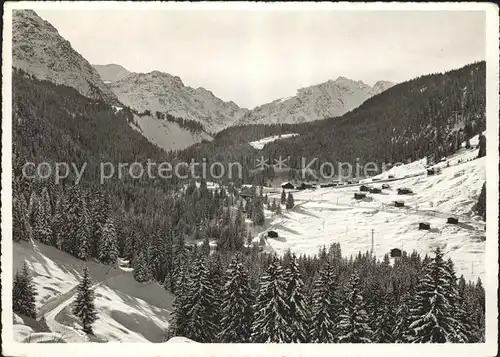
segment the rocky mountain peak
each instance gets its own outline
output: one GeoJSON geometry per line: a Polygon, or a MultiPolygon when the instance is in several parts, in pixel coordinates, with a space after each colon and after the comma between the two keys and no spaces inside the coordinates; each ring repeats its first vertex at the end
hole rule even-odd
{"type": "Polygon", "coordinates": [[[13,16],[12,51],[13,67],[22,69],[40,79],[50,81],[54,83],[73,87],[86,97],[105,100],[112,103],[117,102],[117,98],[107,87],[95,69],[65,40],[51,24],[41,18],[32,10],[13,10],[13,16]]]}

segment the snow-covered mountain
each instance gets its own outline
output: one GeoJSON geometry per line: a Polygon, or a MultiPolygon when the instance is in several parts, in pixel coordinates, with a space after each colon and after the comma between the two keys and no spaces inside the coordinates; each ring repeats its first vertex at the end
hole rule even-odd
{"type": "Polygon", "coordinates": [[[339,116],[357,107],[369,98],[380,93],[394,85],[393,83],[385,81],[379,81],[372,87],[360,81],[356,81],[343,77],[338,77],[335,81],[331,80],[320,84],[299,89],[296,95],[291,97],[276,100],[270,103],[255,108],[242,117],[238,124],[261,124],[284,123],[293,123],[306,122],[339,116]]]}
{"type": "Polygon", "coordinates": [[[214,133],[233,124],[248,111],[240,107],[233,102],[226,102],[217,97],[211,92],[203,88],[194,88],[184,85],[179,77],[159,71],[153,71],[149,73],[133,73],[115,82],[110,83],[110,88],[124,104],[141,112],[149,109],[153,114],[157,111],[181,118],[200,122],[204,127],[206,131],[214,133]]]}
{"type": "Polygon", "coordinates": [[[116,97],[104,83],[101,77],[88,61],[74,49],[68,41],[64,39],[52,25],[38,16],[33,10],[13,10],[12,55],[13,67],[22,69],[40,79],[72,87],[79,91],[83,95],[91,98],[102,99],[112,103],[117,101],[116,97]]]}
{"type": "Polygon", "coordinates": [[[123,78],[129,75],[131,73],[127,69],[120,65],[116,64],[108,64],[106,65],[93,65],[93,66],[99,74],[105,83],[109,83],[114,82],[123,78]]]}

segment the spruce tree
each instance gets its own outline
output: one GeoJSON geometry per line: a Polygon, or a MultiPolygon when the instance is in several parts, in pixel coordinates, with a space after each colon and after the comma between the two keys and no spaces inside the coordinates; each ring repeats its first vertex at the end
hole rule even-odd
{"type": "Polygon", "coordinates": [[[364,307],[363,297],[361,293],[359,276],[355,271],[351,276],[348,286],[346,300],[344,301],[343,312],[339,315],[338,334],[338,342],[343,343],[371,343],[373,333],[368,323],[369,319],[364,307]]]}
{"type": "Polygon", "coordinates": [[[38,196],[35,190],[32,190],[31,193],[28,205],[28,218],[30,226],[33,227],[35,223],[35,218],[37,214],[36,215],[39,206],[38,203],[38,196]]]}
{"type": "Polygon", "coordinates": [[[310,323],[310,313],[304,289],[304,285],[295,254],[292,253],[286,270],[284,276],[287,287],[287,293],[285,301],[288,308],[288,312],[287,316],[290,329],[290,334],[287,342],[292,343],[303,343],[308,342],[310,323]]]}
{"type": "Polygon", "coordinates": [[[274,343],[285,342],[289,340],[289,330],[287,318],[288,312],[286,301],[286,284],[281,266],[278,259],[274,256],[273,260],[265,272],[260,278],[259,291],[254,308],[255,314],[252,326],[252,342],[261,343],[274,343]]]}
{"type": "Polygon", "coordinates": [[[313,285],[312,305],[310,339],[311,342],[320,343],[332,343],[336,342],[337,317],[340,311],[341,307],[338,290],[338,280],[333,266],[330,262],[326,262],[320,272],[313,285]]]}
{"type": "Polygon", "coordinates": [[[92,325],[98,318],[96,309],[94,303],[95,298],[94,291],[88,269],[89,268],[85,267],[82,279],[79,284],[77,288],[77,293],[75,302],[73,308],[73,312],[80,320],[83,326],[83,331],[87,333],[93,333],[92,329],[92,325]]]}
{"type": "Polygon", "coordinates": [[[255,225],[263,226],[265,219],[263,204],[260,198],[255,198],[253,202],[252,218],[255,225]]]}
{"type": "Polygon", "coordinates": [[[169,322],[168,334],[170,337],[177,336],[187,336],[188,332],[188,312],[189,308],[188,303],[188,292],[187,288],[188,280],[188,271],[184,268],[179,271],[176,284],[175,282],[176,290],[174,295],[173,308],[171,318],[169,322]]]}
{"type": "Polygon", "coordinates": [[[423,268],[423,275],[416,289],[416,300],[414,305],[410,311],[410,323],[407,333],[410,342],[417,343],[429,343],[463,342],[460,332],[460,327],[458,322],[453,315],[455,308],[453,305],[453,290],[451,286],[451,277],[448,268],[443,260],[443,255],[439,248],[435,252],[435,257],[429,261],[426,262],[423,268]]]}
{"type": "Polygon", "coordinates": [[[165,262],[166,274],[164,283],[164,287],[170,291],[172,291],[174,273],[173,275],[173,259],[174,261],[173,252],[173,241],[171,232],[166,232],[165,248],[165,262]]]}
{"type": "Polygon", "coordinates": [[[65,204],[65,197],[62,192],[57,198],[55,203],[54,214],[51,221],[51,227],[53,236],[52,237],[51,244],[59,249],[62,249],[64,234],[63,230],[64,226],[64,222],[66,218],[64,210],[65,204]]]}
{"type": "Polygon", "coordinates": [[[281,194],[281,198],[280,201],[282,205],[285,205],[287,201],[287,197],[284,189],[283,189],[281,194]]]}
{"type": "Polygon", "coordinates": [[[118,256],[117,240],[117,236],[116,232],[112,218],[108,218],[102,229],[102,234],[98,251],[98,256],[99,260],[105,264],[113,265],[117,262],[118,256]]]}
{"type": "Polygon", "coordinates": [[[188,280],[188,276],[187,270],[183,267],[178,273],[177,281],[175,285],[176,289],[174,296],[173,309],[169,323],[168,334],[170,337],[177,336],[187,336],[188,332],[188,312],[189,308],[188,303],[188,292],[187,288],[188,280]]]}
{"type": "Polygon", "coordinates": [[[13,217],[12,228],[13,240],[18,242],[21,241],[28,241],[30,238],[30,229],[28,217],[27,212],[26,203],[22,194],[14,193],[12,205],[13,205],[13,217]]]}
{"type": "Polygon", "coordinates": [[[477,214],[481,216],[484,222],[485,220],[486,222],[486,185],[484,182],[476,205],[476,210],[477,214]]]}
{"type": "Polygon", "coordinates": [[[395,324],[392,333],[393,338],[395,343],[407,343],[410,341],[409,330],[409,326],[411,322],[410,317],[410,309],[414,304],[414,293],[413,289],[410,289],[402,295],[400,302],[396,310],[395,317],[395,324]]]}
{"type": "Polygon", "coordinates": [[[251,327],[253,314],[252,305],[253,300],[248,275],[242,263],[239,258],[234,258],[229,267],[226,273],[226,282],[223,288],[222,295],[222,308],[221,331],[219,338],[221,343],[246,343],[250,342],[251,332],[251,327]]]}
{"type": "Polygon", "coordinates": [[[281,215],[282,211],[281,206],[282,205],[278,204],[276,209],[276,213],[277,215],[281,215]]]}
{"type": "Polygon", "coordinates": [[[214,323],[215,299],[215,295],[212,283],[209,278],[209,270],[205,259],[201,258],[197,258],[194,262],[187,287],[187,299],[186,304],[188,308],[187,313],[188,320],[187,325],[186,337],[202,343],[209,343],[214,341],[218,332],[217,327],[214,323]]]}
{"type": "Polygon", "coordinates": [[[30,271],[26,262],[25,261],[21,273],[17,272],[14,277],[13,284],[13,298],[12,302],[13,306],[13,311],[17,313],[25,315],[32,318],[36,318],[36,307],[35,303],[37,294],[30,271]]]}
{"type": "Polygon", "coordinates": [[[150,281],[152,277],[151,274],[145,251],[143,249],[136,257],[136,258],[133,265],[133,275],[136,281],[141,282],[146,282],[150,281]]]}
{"type": "Polygon", "coordinates": [[[52,239],[51,218],[51,208],[49,195],[46,187],[44,187],[41,196],[36,200],[37,208],[34,213],[34,225],[33,234],[34,238],[46,244],[50,243],[52,239]]]}
{"type": "Polygon", "coordinates": [[[291,192],[289,192],[288,195],[286,202],[286,209],[289,210],[293,208],[294,206],[295,205],[293,196],[291,192]]]}

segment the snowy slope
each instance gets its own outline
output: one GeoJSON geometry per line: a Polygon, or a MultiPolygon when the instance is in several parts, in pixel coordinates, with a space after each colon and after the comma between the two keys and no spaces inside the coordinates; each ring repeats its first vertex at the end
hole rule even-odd
{"type": "MultiPolygon", "coordinates": [[[[157,283],[139,283],[135,281],[130,270],[117,267],[112,267],[95,262],[84,262],[52,247],[36,242],[14,243],[14,272],[22,267],[23,261],[27,261],[32,273],[37,291],[36,306],[39,318],[44,317],[52,333],[68,342],[105,341],[128,342],[161,342],[167,326],[173,297],[157,283]],[[74,291],[85,266],[88,266],[95,287],[96,299],[95,303],[98,311],[99,319],[94,325],[95,336],[86,336],[81,330],[80,324],[71,313],[71,304],[75,298],[74,291]]],[[[20,339],[26,338],[30,331],[19,322],[16,327],[20,339]]]]}
{"type": "Polygon", "coordinates": [[[134,114],[134,120],[137,125],[131,125],[131,127],[137,130],[147,138],[152,143],[167,151],[184,149],[203,140],[210,140],[213,138],[204,131],[194,132],[182,127],[177,123],[155,118],[151,116],[144,116],[140,117],[134,114]]]}
{"type": "Polygon", "coordinates": [[[355,81],[342,77],[338,77],[335,81],[331,80],[320,84],[299,89],[295,96],[279,99],[255,108],[247,113],[237,124],[261,124],[284,123],[299,123],[340,116],[349,111],[356,108],[369,98],[391,87],[393,84],[389,82],[379,81],[372,87],[360,81],[355,81]]]}
{"type": "Polygon", "coordinates": [[[200,122],[208,132],[215,133],[232,124],[242,117],[247,110],[239,107],[232,101],[226,102],[217,97],[211,92],[203,88],[194,88],[184,85],[179,77],[158,71],[147,73],[133,73],[117,81],[110,84],[110,88],[124,104],[141,112],[148,109],[153,113],[157,111],[171,114],[172,116],[200,122]]]}
{"type": "Polygon", "coordinates": [[[95,69],[66,41],[50,23],[42,19],[32,10],[13,10],[12,39],[12,55],[13,67],[21,69],[35,76],[39,79],[69,86],[74,88],[87,97],[105,100],[109,102],[116,102],[117,98],[105,84],[95,69]]]}
{"type": "Polygon", "coordinates": [[[269,143],[278,140],[292,137],[300,135],[295,133],[293,134],[286,134],[274,136],[267,137],[259,140],[257,141],[249,142],[249,146],[250,145],[256,149],[261,150],[265,145],[269,143]]]}
{"type": "MultiPolygon", "coordinates": [[[[368,194],[368,199],[360,201],[353,198],[354,192],[359,192],[359,186],[354,186],[339,188],[323,188],[293,192],[296,206],[292,211],[285,211],[281,217],[271,217],[269,228],[279,232],[279,239],[267,239],[269,249],[282,254],[289,248],[297,253],[316,254],[320,246],[340,242],[343,254],[347,256],[371,249],[372,229],[374,240],[374,252],[379,259],[393,248],[399,248],[408,251],[416,250],[425,255],[438,246],[442,247],[447,256],[452,257],[459,275],[464,274],[465,278],[473,280],[484,276],[485,224],[472,211],[485,179],[485,158],[466,161],[477,156],[478,150],[463,150],[451,159],[450,167],[444,167],[441,174],[431,176],[421,175],[390,182],[391,189],[383,190],[381,194],[368,194]],[[397,187],[409,187],[414,191],[414,195],[398,195],[396,191],[397,187]],[[446,218],[451,216],[457,216],[461,220],[458,225],[447,224],[446,218]],[[431,230],[418,230],[418,222],[430,222],[431,230]],[[393,201],[403,199],[407,208],[394,208],[393,201]]],[[[404,170],[406,175],[414,175],[421,169],[421,161],[396,168],[401,174],[404,170]]],[[[280,194],[273,194],[270,198],[278,198],[280,194]]],[[[375,183],[371,186],[381,186],[381,183],[375,183]]]]}

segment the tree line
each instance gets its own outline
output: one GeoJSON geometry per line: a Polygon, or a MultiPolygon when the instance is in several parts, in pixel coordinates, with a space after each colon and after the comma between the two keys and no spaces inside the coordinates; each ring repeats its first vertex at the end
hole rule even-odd
{"type": "Polygon", "coordinates": [[[281,258],[273,255],[250,253],[223,258],[218,254],[207,255],[200,252],[191,252],[181,266],[175,291],[174,309],[171,324],[165,338],[183,336],[198,342],[243,343],[247,342],[268,343],[402,343],[468,343],[484,341],[484,291],[480,278],[476,283],[466,282],[462,275],[457,279],[452,261],[444,259],[442,252],[437,248],[432,257],[426,256],[422,259],[415,251],[409,255],[405,252],[391,264],[387,254],[381,262],[368,253],[348,258],[342,257],[339,244],[334,244],[327,250],[323,247],[318,255],[297,257],[289,251],[281,258]]]}

